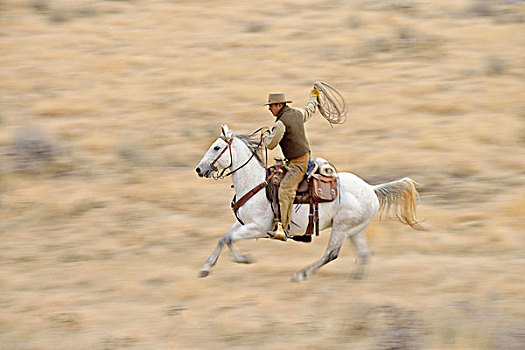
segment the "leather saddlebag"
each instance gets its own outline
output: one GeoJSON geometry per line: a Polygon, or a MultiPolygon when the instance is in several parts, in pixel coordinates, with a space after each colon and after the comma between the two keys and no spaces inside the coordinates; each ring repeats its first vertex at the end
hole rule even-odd
{"type": "Polygon", "coordinates": [[[329,202],[334,200],[337,196],[337,177],[333,176],[334,177],[329,177],[318,174],[315,174],[311,176],[314,178],[313,185],[313,195],[318,202],[329,202]]]}

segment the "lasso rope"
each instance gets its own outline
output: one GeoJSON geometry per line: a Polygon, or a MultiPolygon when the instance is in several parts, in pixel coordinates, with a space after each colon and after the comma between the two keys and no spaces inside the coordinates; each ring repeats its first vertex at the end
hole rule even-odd
{"type": "Polygon", "coordinates": [[[318,98],[319,106],[319,111],[324,118],[331,124],[342,124],[347,120],[348,105],[344,97],[333,87],[326,83],[322,82],[315,82],[314,86],[320,93],[318,98]]]}

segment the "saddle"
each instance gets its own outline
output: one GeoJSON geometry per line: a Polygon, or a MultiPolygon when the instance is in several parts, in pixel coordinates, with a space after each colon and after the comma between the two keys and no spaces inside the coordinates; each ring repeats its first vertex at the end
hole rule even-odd
{"type": "MultiPolygon", "coordinates": [[[[309,204],[308,226],[304,236],[294,236],[292,239],[305,242],[310,242],[315,228],[315,235],[319,236],[319,216],[318,203],[330,202],[336,199],[337,195],[337,177],[334,168],[325,160],[321,158],[317,158],[309,167],[305,176],[299,185],[294,200],[294,204],[309,204]]],[[[266,188],[266,195],[271,204],[275,221],[280,221],[280,212],[278,196],[278,192],[280,184],[286,173],[286,168],[283,161],[279,158],[275,158],[277,163],[267,169],[267,178],[270,179],[266,188]]]]}

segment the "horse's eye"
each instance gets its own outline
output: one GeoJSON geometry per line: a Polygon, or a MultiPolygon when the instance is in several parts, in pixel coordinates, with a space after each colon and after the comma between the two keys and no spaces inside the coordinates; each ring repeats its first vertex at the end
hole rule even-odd
{"type": "Polygon", "coordinates": [[[216,151],[217,151],[221,148],[219,146],[215,146],[214,149],[216,151]]]}

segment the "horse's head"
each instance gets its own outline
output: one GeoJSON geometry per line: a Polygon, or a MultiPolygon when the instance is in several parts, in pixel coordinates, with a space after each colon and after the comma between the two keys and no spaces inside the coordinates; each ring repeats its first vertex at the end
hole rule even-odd
{"type": "Polygon", "coordinates": [[[232,132],[227,125],[221,125],[221,136],[213,143],[199,163],[196,168],[197,174],[201,177],[212,177],[217,170],[225,169],[231,166],[232,162],[231,153],[231,145],[234,137],[232,132]]]}

